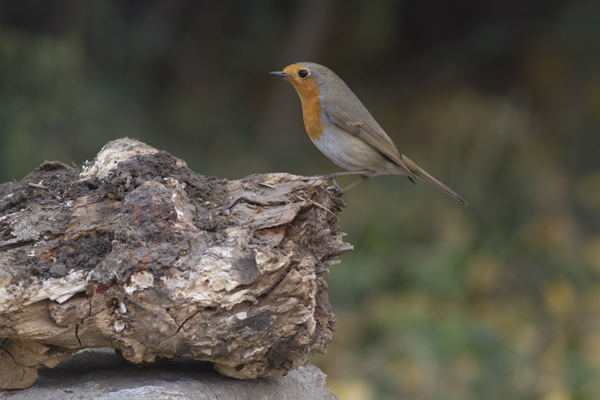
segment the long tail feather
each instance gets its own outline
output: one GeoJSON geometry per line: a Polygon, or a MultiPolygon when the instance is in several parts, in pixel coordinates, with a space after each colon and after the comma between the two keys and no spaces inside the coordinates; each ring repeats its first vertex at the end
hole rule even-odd
{"type": "Polygon", "coordinates": [[[406,156],[402,155],[402,158],[405,164],[412,173],[418,178],[436,187],[445,192],[456,199],[465,205],[469,204],[457,193],[442,183],[422,169],[406,156]]]}

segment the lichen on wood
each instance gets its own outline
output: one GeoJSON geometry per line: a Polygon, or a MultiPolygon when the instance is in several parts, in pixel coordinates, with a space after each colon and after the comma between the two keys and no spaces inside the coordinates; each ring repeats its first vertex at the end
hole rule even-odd
{"type": "Polygon", "coordinates": [[[327,189],[325,179],[281,174],[254,175],[235,181],[205,177],[191,172],[183,161],[133,139],[120,139],[107,144],[92,163],[73,168],[58,162],[46,162],[19,182],[0,184],[0,388],[24,388],[35,382],[39,365],[54,366],[73,353],[85,348],[112,347],[130,362],[140,364],[191,353],[196,359],[214,362],[215,369],[228,376],[245,379],[282,374],[308,362],[312,354],[325,352],[335,326],[335,317],[329,304],[323,275],[339,256],[353,248],[343,240],[336,223],[344,203],[327,189]]]}

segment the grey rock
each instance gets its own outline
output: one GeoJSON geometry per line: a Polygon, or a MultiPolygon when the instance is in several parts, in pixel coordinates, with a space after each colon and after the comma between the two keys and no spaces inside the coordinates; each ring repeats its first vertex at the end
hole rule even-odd
{"type": "Polygon", "coordinates": [[[129,364],[114,353],[113,349],[96,349],[82,351],[64,361],[54,368],[40,367],[38,380],[29,388],[22,390],[12,390],[0,391],[0,399],[20,400],[91,399],[114,400],[148,400],[152,399],[171,400],[285,400],[299,399],[306,400],[334,400],[339,398],[330,392],[325,383],[326,375],[316,367],[311,365],[300,367],[284,376],[279,376],[249,380],[238,380],[223,376],[213,370],[211,363],[193,360],[192,356],[185,356],[158,364],[140,367],[129,364]]]}

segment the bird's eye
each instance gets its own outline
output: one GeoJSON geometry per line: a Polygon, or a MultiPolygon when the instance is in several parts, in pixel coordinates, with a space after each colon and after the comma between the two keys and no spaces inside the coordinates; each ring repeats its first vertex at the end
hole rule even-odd
{"type": "Polygon", "coordinates": [[[309,72],[307,70],[303,69],[299,71],[298,72],[298,76],[302,79],[306,78],[309,74],[309,72]]]}

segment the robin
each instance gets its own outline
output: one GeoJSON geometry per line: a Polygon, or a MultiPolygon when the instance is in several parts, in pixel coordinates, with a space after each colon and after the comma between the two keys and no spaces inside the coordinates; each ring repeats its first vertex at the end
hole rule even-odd
{"type": "Polygon", "coordinates": [[[310,138],[317,148],[336,164],[348,171],[329,174],[323,176],[332,180],[340,195],[371,177],[390,174],[407,176],[414,184],[416,178],[425,181],[442,190],[465,205],[468,204],[459,194],[440,182],[399,152],[393,142],[347,85],[333,71],[319,64],[308,62],[301,62],[287,66],[283,71],[270,72],[270,74],[285,79],[293,85],[301,99],[305,128],[310,138]],[[361,175],[361,178],[342,190],[334,178],[343,175],[361,175]]]}

